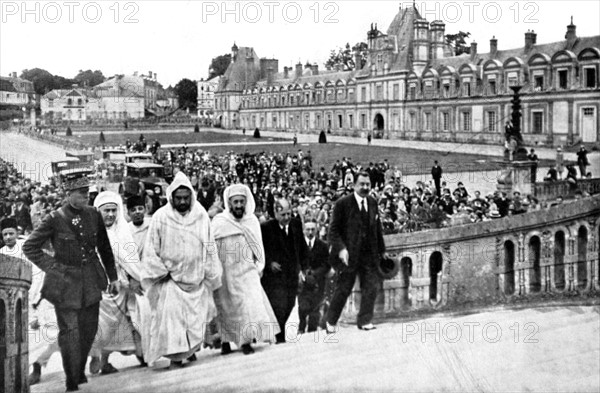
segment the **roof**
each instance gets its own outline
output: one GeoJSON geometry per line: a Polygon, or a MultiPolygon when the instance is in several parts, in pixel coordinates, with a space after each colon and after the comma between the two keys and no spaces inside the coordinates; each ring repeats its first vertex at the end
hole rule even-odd
{"type": "Polygon", "coordinates": [[[245,89],[254,87],[256,82],[260,77],[260,61],[253,48],[247,47],[239,47],[237,55],[227,69],[223,78],[219,80],[219,84],[218,91],[240,91],[245,89]],[[253,59],[250,61],[246,60],[248,59],[253,59]]]}
{"type": "Polygon", "coordinates": [[[23,93],[31,94],[35,94],[33,82],[22,78],[4,77],[0,77],[0,91],[18,92],[23,93]]]}
{"type": "Polygon", "coordinates": [[[158,164],[141,162],[136,162],[134,163],[130,163],[126,164],[126,166],[131,168],[146,169],[154,169],[163,168],[163,166],[158,164]]]}
{"type": "Polygon", "coordinates": [[[105,97],[107,96],[112,97],[114,96],[119,97],[132,97],[145,98],[145,86],[150,83],[154,83],[154,82],[140,76],[128,75],[115,75],[115,76],[94,87],[94,91],[100,96],[105,97]]]}

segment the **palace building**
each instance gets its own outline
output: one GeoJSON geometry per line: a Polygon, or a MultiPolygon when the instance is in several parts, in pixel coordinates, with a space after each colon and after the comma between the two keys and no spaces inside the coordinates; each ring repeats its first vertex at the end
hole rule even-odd
{"type": "MultiPolygon", "coordinates": [[[[600,141],[598,114],[600,107],[600,36],[578,37],[572,19],[563,40],[540,45],[535,31],[525,32],[523,47],[504,50],[495,36],[490,39],[488,52],[484,54],[475,42],[471,43],[470,54],[456,56],[445,40],[445,24],[440,21],[429,22],[421,17],[416,7],[401,9],[385,33],[372,26],[367,33],[368,54],[366,63],[362,68],[349,71],[338,69],[320,70],[318,65],[309,63],[286,67],[280,72],[278,59],[259,58],[253,48],[232,46],[232,62],[220,82],[215,95],[215,123],[225,128],[242,128],[314,133],[329,129],[336,134],[359,136],[372,131],[375,138],[485,143],[499,143],[504,140],[504,125],[510,118],[511,85],[522,85],[522,130],[525,144],[551,146],[600,141]]],[[[360,53],[354,51],[355,63],[360,64],[360,53]]]]}

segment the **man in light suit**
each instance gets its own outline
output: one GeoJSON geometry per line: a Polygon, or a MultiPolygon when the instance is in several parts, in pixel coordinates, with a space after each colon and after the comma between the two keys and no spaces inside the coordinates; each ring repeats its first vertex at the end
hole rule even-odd
{"type": "Polygon", "coordinates": [[[329,334],[336,331],[335,327],[348,297],[351,293],[357,275],[359,276],[361,287],[361,302],[357,320],[358,328],[362,330],[372,330],[376,328],[372,323],[375,301],[380,279],[377,272],[379,258],[387,258],[380,219],[378,213],[377,202],[369,194],[371,187],[369,173],[362,171],[357,174],[353,193],[338,200],[335,205],[329,231],[329,244],[331,245],[330,262],[337,274],[337,285],[328,310],[326,327],[329,334]]]}

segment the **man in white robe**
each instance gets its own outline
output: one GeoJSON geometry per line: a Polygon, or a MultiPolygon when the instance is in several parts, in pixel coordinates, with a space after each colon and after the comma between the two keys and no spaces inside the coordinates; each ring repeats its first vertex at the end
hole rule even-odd
{"type": "Polygon", "coordinates": [[[212,228],[223,269],[223,285],[215,293],[215,302],[218,310],[217,323],[223,343],[221,349],[223,355],[231,352],[230,342],[234,342],[246,355],[255,352],[250,344],[254,341],[275,342],[275,336],[280,330],[277,320],[260,281],[265,264],[265,257],[259,221],[254,214],[255,202],[250,190],[246,185],[236,184],[226,188],[224,192],[225,211],[215,216],[212,222],[212,228]]]}
{"type": "Polygon", "coordinates": [[[171,368],[183,367],[183,359],[191,357],[200,347],[204,339],[204,330],[216,313],[212,292],[221,286],[222,267],[219,261],[210,226],[210,219],[205,209],[198,203],[190,181],[183,172],[178,172],[167,190],[168,204],[162,207],[153,215],[144,248],[143,258],[144,273],[142,283],[148,297],[152,313],[150,345],[147,359],[149,366],[163,356],[171,359],[171,368]]]}
{"type": "Polygon", "coordinates": [[[95,373],[99,368],[100,374],[110,374],[119,371],[108,362],[110,353],[116,351],[142,356],[141,344],[132,321],[131,311],[134,307],[136,295],[142,295],[141,286],[139,285],[141,264],[134,241],[125,218],[121,196],[111,191],[103,191],[94,199],[94,207],[100,211],[105,224],[108,236],[115,258],[117,274],[123,290],[116,294],[104,293],[100,306],[98,332],[90,354],[92,360],[90,364],[90,372],[95,373]]]}

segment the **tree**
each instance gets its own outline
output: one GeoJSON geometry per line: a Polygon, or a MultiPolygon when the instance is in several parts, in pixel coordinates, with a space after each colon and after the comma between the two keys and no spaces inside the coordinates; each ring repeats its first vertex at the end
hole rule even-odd
{"type": "Polygon", "coordinates": [[[20,78],[27,80],[34,83],[34,89],[36,93],[42,95],[55,88],[54,76],[49,72],[43,69],[35,68],[30,70],[26,69],[21,72],[20,78]]]}
{"type": "Polygon", "coordinates": [[[325,62],[325,67],[330,68],[334,68],[337,66],[341,65],[344,71],[348,71],[356,69],[357,65],[355,64],[354,55],[355,50],[358,49],[360,55],[361,63],[358,68],[361,69],[366,64],[368,51],[368,45],[362,41],[351,47],[348,42],[344,48],[339,48],[336,50],[331,50],[329,59],[325,62]]]}
{"type": "Polygon", "coordinates": [[[196,111],[197,101],[197,84],[194,82],[186,78],[184,78],[177,83],[174,88],[178,98],[180,108],[184,109],[188,109],[191,111],[196,111]]]}
{"type": "Polygon", "coordinates": [[[99,142],[104,145],[106,142],[105,137],[103,133],[103,131],[101,131],[99,137],[99,142]]]}
{"type": "Polygon", "coordinates": [[[448,44],[453,47],[455,56],[458,56],[462,54],[470,54],[470,45],[467,45],[465,38],[471,37],[469,32],[460,31],[456,34],[448,34],[445,36],[447,45],[448,44]]]}
{"type": "Polygon", "coordinates": [[[81,88],[86,85],[89,87],[93,87],[105,81],[106,79],[101,71],[98,70],[94,71],[88,70],[84,71],[79,69],[79,73],[75,76],[74,80],[78,83],[81,88]]]}
{"type": "Polygon", "coordinates": [[[231,62],[231,54],[225,54],[212,59],[211,64],[209,68],[209,79],[219,76],[224,75],[228,67],[231,62]]]}
{"type": "Polygon", "coordinates": [[[54,89],[66,89],[71,88],[75,81],[64,77],[52,74],[46,70],[38,68],[35,68],[30,70],[23,70],[20,76],[22,78],[30,81],[34,83],[34,89],[36,93],[42,95],[54,89]]]}

